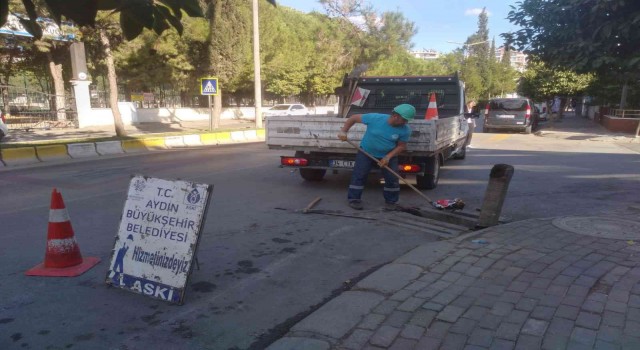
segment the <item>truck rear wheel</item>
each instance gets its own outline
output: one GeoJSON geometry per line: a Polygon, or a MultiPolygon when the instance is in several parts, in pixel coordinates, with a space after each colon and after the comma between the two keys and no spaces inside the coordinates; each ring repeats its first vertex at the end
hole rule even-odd
{"type": "Polygon", "coordinates": [[[321,181],[326,173],[326,169],[308,169],[300,168],[299,170],[302,178],[307,181],[321,181]]]}
{"type": "Polygon", "coordinates": [[[426,167],[424,176],[416,176],[417,188],[420,189],[435,189],[437,186],[439,178],[440,164],[439,156],[435,155],[426,159],[425,165],[426,167]]]}

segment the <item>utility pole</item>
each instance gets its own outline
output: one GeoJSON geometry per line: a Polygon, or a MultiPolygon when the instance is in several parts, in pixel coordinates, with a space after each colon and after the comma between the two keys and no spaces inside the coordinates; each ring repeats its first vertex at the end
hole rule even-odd
{"type": "Polygon", "coordinates": [[[254,79],[255,113],[255,125],[258,129],[262,128],[261,101],[261,86],[260,63],[259,29],[258,0],[252,0],[253,4],[253,43],[254,65],[254,73],[255,81],[254,79]]]}

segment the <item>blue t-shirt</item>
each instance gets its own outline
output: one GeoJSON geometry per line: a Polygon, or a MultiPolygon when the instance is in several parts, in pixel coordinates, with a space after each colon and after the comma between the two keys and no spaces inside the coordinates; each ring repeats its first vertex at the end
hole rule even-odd
{"type": "Polygon", "coordinates": [[[397,146],[398,141],[408,142],[411,131],[410,127],[406,124],[401,126],[393,126],[388,123],[388,119],[392,116],[388,114],[372,113],[362,114],[361,120],[367,127],[366,131],[360,145],[365,151],[377,158],[381,158],[385,156],[397,146]]]}

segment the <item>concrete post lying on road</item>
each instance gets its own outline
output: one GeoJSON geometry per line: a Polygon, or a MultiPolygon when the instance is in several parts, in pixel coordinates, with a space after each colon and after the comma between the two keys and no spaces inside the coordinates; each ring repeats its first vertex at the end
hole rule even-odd
{"type": "Polygon", "coordinates": [[[514,167],[506,164],[495,164],[490,173],[490,179],[485,194],[477,226],[481,228],[498,225],[502,208],[511,179],[514,173],[514,167]]]}

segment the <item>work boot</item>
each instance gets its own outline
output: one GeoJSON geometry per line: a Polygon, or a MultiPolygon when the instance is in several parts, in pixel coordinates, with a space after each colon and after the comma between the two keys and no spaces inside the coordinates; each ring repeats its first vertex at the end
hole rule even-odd
{"type": "Polygon", "coordinates": [[[384,209],[387,211],[393,211],[398,210],[399,207],[397,203],[386,202],[385,205],[384,209]]]}
{"type": "Polygon", "coordinates": [[[362,205],[361,201],[349,201],[349,206],[353,209],[357,210],[361,210],[363,209],[363,205],[362,205]]]}

